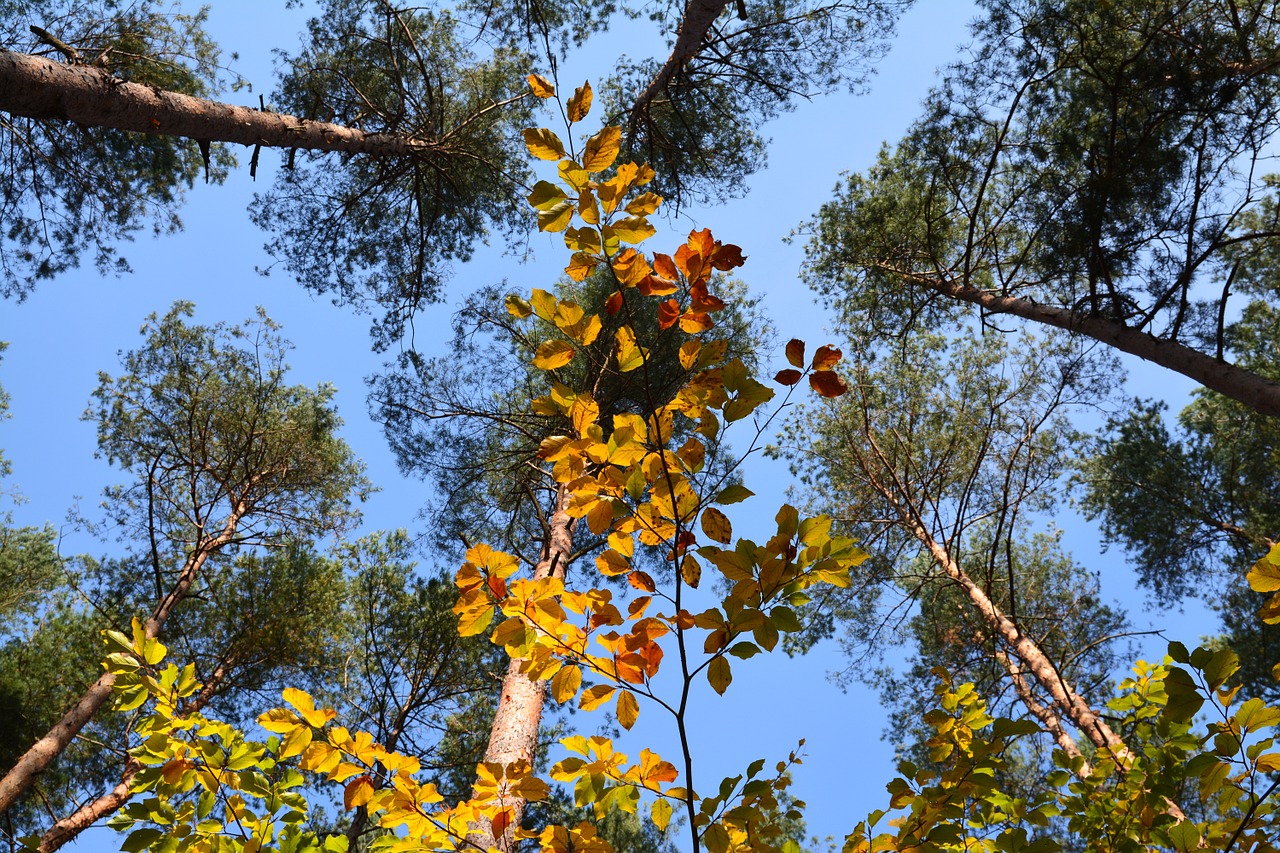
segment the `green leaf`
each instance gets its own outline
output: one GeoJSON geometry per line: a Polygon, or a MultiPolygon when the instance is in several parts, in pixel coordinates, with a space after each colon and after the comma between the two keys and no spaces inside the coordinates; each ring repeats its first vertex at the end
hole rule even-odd
{"type": "Polygon", "coordinates": [[[1205,699],[1189,673],[1178,667],[1172,667],[1165,679],[1165,688],[1169,698],[1162,715],[1180,723],[1189,723],[1203,704],[1205,699]]]}
{"type": "Polygon", "coordinates": [[[1215,690],[1222,686],[1227,680],[1239,670],[1239,660],[1236,654],[1229,649],[1222,649],[1214,652],[1209,660],[1203,667],[1203,672],[1211,690],[1215,690]]]}
{"type": "Polygon", "coordinates": [[[122,843],[120,848],[123,853],[138,853],[149,848],[165,834],[161,831],[153,828],[144,828],[133,831],[122,843]]]}
{"type": "Polygon", "coordinates": [[[753,496],[754,492],[742,485],[735,484],[727,487],[719,492],[714,499],[715,503],[726,505],[737,503],[753,496]]]}
{"type": "Polygon", "coordinates": [[[707,827],[703,834],[702,839],[703,844],[709,853],[726,853],[729,847],[730,839],[728,832],[722,824],[714,823],[707,827]]]}

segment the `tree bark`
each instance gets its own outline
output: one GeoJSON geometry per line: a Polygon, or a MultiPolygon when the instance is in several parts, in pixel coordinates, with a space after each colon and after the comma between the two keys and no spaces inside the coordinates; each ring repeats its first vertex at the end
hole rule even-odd
{"type": "Polygon", "coordinates": [[[679,26],[672,52],[654,77],[640,94],[632,106],[631,111],[633,130],[638,119],[649,107],[655,99],[699,51],[713,23],[729,4],[727,0],[688,0],[679,26]]]}
{"type": "MultiPolygon", "coordinates": [[[[67,747],[75,737],[111,697],[115,675],[105,671],[50,731],[27,750],[0,780],[0,813],[7,811],[19,797],[33,785],[36,779],[67,747]]],[[[146,636],[151,639],[157,637],[166,619],[186,595],[210,555],[233,539],[240,516],[233,515],[218,535],[201,546],[189,556],[174,586],[158,604],[145,625],[146,636]]]]}
{"type": "MultiPolygon", "coordinates": [[[[532,680],[521,670],[525,661],[513,658],[503,679],[501,692],[484,760],[506,766],[521,759],[533,763],[536,756],[538,734],[547,685],[545,680],[532,680]]],[[[568,560],[573,551],[573,537],[576,520],[568,516],[569,492],[562,484],[557,490],[554,508],[548,520],[549,536],[533,574],[535,580],[550,577],[563,578],[568,560]]],[[[519,798],[507,798],[504,803],[513,807],[513,818],[502,836],[495,838],[490,825],[479,826],[470,839],[484,850],[494,846],[504,851],[512,849],[514,830],[520,826],[526,802],[519,798]]]]}
{"type": "MultiPolygon", "coordinates": [[[[1015,655],[1052,699],[1056,712],[1072,722],[1097,748],[1119,752],[1126,749],[1123,742],[1083,697],[1079,695],[1061,674],[1032,638],[1026,635],[955,561],[946,547],[937,541],[919,521],[899,507],[907,524],[938,566],[961,587],[984,620],[998,632],[1015,655]]],[[[1019,690],[1020,697],[1034,716],[1035,710],[1019,690]]]]}
{"type": "Polygon", "coordinates": [[[381,157],[414,155],[430,149],[433,143],[406,135],[367,133],[353,128],[222,103],[123,81],[104,70],[82,65],[67,65],[40,57],[0,50],[0,111],[35,119],[62,119],[86,126],[212,141],[279,148],[358,153],[381,157]]]}
{"type": "MultiPolygon", "coordinates": [[[[131,783],[142,766],[130,758],[127,762],[120,782],[108,792],[81,806],[72,813],[53,824],[40,838],[38,853],[52,853],[76,838],[83,831],[99,820],[117,811],[132,798],[131,783]]],[[[197,695],[180,711],[180,716],[187,716],[200,711],[216,694],[218,689],[225,680],[233,665],[232,661],[228,660],[219,664],[197,695]]]]}
{"type": "Polygon", "coordinates": [[[1066,308],[1038,304],[1027,299],[999,295],[976,287],[935,279],[912,278],[911,280],[949,298],[973,304],[993,313],[1007,314],[1088,336],[1110,346],[1179,373],[1264,415],[1280,418],[1280,384],[1177,342],[1164,339],[1106,318],[1084,315],[1066,308]]]}

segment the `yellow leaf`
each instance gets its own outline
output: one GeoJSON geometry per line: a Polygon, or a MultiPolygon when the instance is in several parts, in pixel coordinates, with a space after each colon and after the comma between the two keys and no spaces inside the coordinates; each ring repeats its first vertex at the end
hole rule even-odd
{"type": "MultiPolygon", "coordinates": [[[[596,564],[601,573],[606,576],[617,576],[631,572],[631,567],[625,557],[616,550],[610,548],[603,551],[596,559],[596,564]]],[[[610,542],[614,538],[610,535],[610,542]]]]}
{"type": "Polygon", "coordinates": [[[563,703],[573,698],[581,687],[582,679],[581,669],[576,666],[563,666],[551,680],[551,692],[557,702],[563,703]]]}
{"type": "Polygon", "coordinates": [[[531,295],[531,304],[535,314],[542,320],[552,321],[557,309],[558,301],[554,295],[544,290],[535,288],[531,295]]]}
{"type": "Polygon", "coordinates": [[[599,254],[601,249],[600,232],[591,226],[581,228],[568,228],[565,232],[564,238],[566,247],[575,252],[585,252],[591,254],[599,254]]]}
{"type": "Polygon", "coordinates": [[[625,242],[632,243],[639,243],[656,233],[656,229],[645,218],[637,216],[629,216],[614,222],[605,228],[606,240],[610,234],[625,242]]]}
{"type": "Polygon", "coordinates": [[[569,342],[561,340],[549,340],[540,345],[532,362],[535,367],[545,370],[552,370],[562,367],[571,361],[575,353],[575,348],[569,342]]]}
{"type": "Polygon", "coordinates": [[[545,99],[554,97],[555,93],[554,86],[545,78],[537,74],[530,74],[527,78],[531,91],[536,98],[545,99]]]}
{"type": "Polygon", "coordinates": [[[1257,770],[1261,773],[1270,773],[1280,769],[1280,753],[1273,752],[1262,755],[1257,760],[1257,770]]]}
{"type": "Polygon", "coordinates": [[[724,694],[732,680],[731,668],[725,657],[721,656],[713,659],[708,668],[708,680],[713,689],[720,695],[724,694]]]}
{"type": "MultiPolygon", "coordinates": [[[[615,161],[620,149],[621,131],[620,127],[613,126],[604,128],[588,140],[584,148],[582,168],[589,173],[601,172],[610,167],[615,161]]],[[[563,156],[563,148],[562,153],[555,158],[543,158],[546,159],[558,159],[563,156]]],[[[529,131],[525,131],[527,141],[529,131]]]]}
{"type": "Polygon", "coordinates": [[[566,152],[562,142],[554,132],[545,128],[529,128],[522,131],[528,149],[531,155],[539,159],[548,160],[558,160],[565,157],[566,152]]]}
{"type": "Polygon", "coordinates": [[[670,821],[672,814],[672,807],[668,801],[663,798],[656,799],[651,808],[651,819],[655,826],[661,831],[665,831],[670,821]]]}
{"type": "Polygon", "coordinates": [[[310,745],[313,735],[310,726],[299,726],[286,734],[283,741],[279,755],[281,760],[300,754],[310,745]]]}
{"type": "Polygon", "coordinates": [[[695,364],[696,364],[701,347],[701,342],[695,339],[686,341],[681,345],[678,355],[681,366],[686,370],[692,369],[695,364]]]}
{"type": "Polygon", "coordinates": [[[519,319],[524,319],[532,315],[533,309],[528,301],[515,294],[509,294],[505,299],[505,304],[510,314],[519,319]]]}
{"type": "Polygon", "coordinates": [[[616,709],[617,720],[624,729],[630,730],[638,718],[639,708],[636,698],[629,690],[623,690],[619,693],[616,709]]]}
{"type": "Polygon", "coordinates": [[[618,688],[605,684],[591,686],[580,695],[579,706],[582,710],[593,710],[608,701],[618,688]]]}
{"type": "Polygon", "coordinates": [[[703,532],[712,539],[723,544],[730,544],[732,537],[732,528],[729,520],[722,512],[712,507],[708,507],[703,511],[701,522],[703,532]]]}
{"type": "Polygon", "coordinates": [[[1264,593],[1280,591],[1280,542],[1272,546],[1268,554],[1256,562],[1247,574],[1247,580],[1251,589],[1257,592],[1264,593]]]}
{"type": "Polygon", "coordinates": [[[699,584],[702,570],[700,565],[695,558],[691,555],[686,554],[681,563],[680,569],[681,577],[686,584],[691,587],[696,589],[699,584]]]}
{"type": "Polygon", "coordinates": [[[540,210],[546,211],[567,199],[567,195],[563,190],[547,181],[538,181],[527,198],[531,205],[540,210]]]}
{"type": "Polygon", "coordinates": [[[565,269],[566,274],[574,281],[583,281],[599,265],[599,259],[578,251],[571,256],[570,264],[565,269]]]}
{"type": "Polygon", "coordinates": [[[465,637],[475,636],[484,632],[492,622],[494,611],[493,607],[486,598],[483,605],[471,608],[459,613],[459,619],[458,632],[460,636],[465,637]]]}
{"type": "Polygon", "coordinates": [[[545,210],[540,210],[537,215],[537,219],[539,230],[553,233],[563,231],[572,220],[574,206],[572,202],[564,200],[545,210]]]}
{"type": "Polygon", "coordinates": [[[646,216],[655,212],[658,208],[663,200],[661,196],[655,193],[649,192],[645,192],[635,198],[625,206],[626,212],[638,216],[646,216]]]}
{"type": "Polygon", "coordinates": [[[589,176],[582,166],[571,160],[565,159],[558,165],[558,172],[562,180],[577,192],[581,193],[589,188],[590,180],[589,176]]]}
{"type": "Polygon", "coordinates": [[[572,424],[580,436],[584,436],[589,428],[596,424],[599,414],[599,406],[590,395],[584,393],[575,398],[570,408],[569,415],[572,424]]]}
{"type": "Polygon", "coordinates": [[[593,94],[589,82],[584,82],[583,86],[576,89],[573,95],[568,101],[566,105],[567,118],[570,123],[576,123],[586,117],[592,104],[593,94]]]}

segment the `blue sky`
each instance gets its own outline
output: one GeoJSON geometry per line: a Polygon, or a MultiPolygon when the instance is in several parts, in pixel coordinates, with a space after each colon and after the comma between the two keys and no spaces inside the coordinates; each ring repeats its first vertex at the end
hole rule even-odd
{"type": "MultiPolygon", "coordinates": [[[[0,425],[0,445],[15,466],[12,481],[28,499],[15,510],[19,522],[59,524],[78,497],[87,510],[116,475],[94,456],[93,426],[79,420],[100,370],[115,371],[117,351],[137,347],[143,318],[181,298],[195,301],[199,322],[239,322],[262,305],[295,344],[293,382],[336,384],[347,437],[382,490],[364,508],[369,529],[420,526],[415,514],[428,498],[422,485],[399,476],[378,429],[364,415],[364,380],[383,360],[370,351],[366,318],[309,295],[282,273],[262,278],[264,235],[250,224],[244,208],[254,192],[243,150],[241,164],[224,186],[196,186],[183,213],[185,232],[156,240],[145,237],[127,249],[135,274],[106,280],[85,269],[45,284],[24,303],[0,302],[0,339],[11,343],[0,366],[0,383],[12,396],[11,420],[0,425]]],[[[782,341],[792,337],[823,343],[824,314],[797,278],[803,246],[783,244],[783,238],[827,199],[841,171],[862,169],[913,120],[936,71],[966,38],[965,24],[976,12],[960,0],[923,0],[901,21],[899,38],[863,97],[841,94],[803,105],[766,128],[772,139],[769,168],[749,179],[747,196],[720,207],[687,210],[670,232],[651,241],[656,249],[692,227],[711,227],[717,237],[743,246],[750,259],[740,275],[760,294],[782,341]]],[[[859,686],[842,693],[824,677],[844,663],[829,647],[803,658],[759,657],[735,667],[735,681],[723,700],[706,690],[694,714],[701,788],[763,756],[770,765],[807,737],[805,765],[797,771],[794,794],[807,801],[810,831],[841,838],[866,811],[886,805],[883,785],[892,775],[892,750],[879,739],[884,720],[876,692],[859,686]]],[[[271,48],[295,45],[305,12],[238,0],[213,0],[209,26],[226,51],[241,54],[234,67],[254,83],[255,92],[232,95],[230,100],[256,105],[258,92],[270,93],[271,48]]],[[[523,265],[494,248],[454,271],[446,303],[427,310],[417,323],[417,342],[446,338],[452,309],[471,289],[506,279],[516,291],[552,284],[565,260],[558,237],[534,237],[537,261],[523,265]]],[[[1130,603],[1137,623],[1147,621],[1118,554],[1098,555],[1096,532],[1079,520],[1061,520],[1077,560],[1104,571],[1107,595],[1130,603]]],[[[759,496],[732,516],[739,534],[772,518],[787,485],[785,465],[756,458],[747,468],[747,483],[759,496]]],[[[616,51],[637,48],[631,33],[605,37],[586,54],[573,57],[562,69],[561,80],[570,84],[605,73],[616,51]]],[[[674,755],[676,744],[654,709],[646,708],[624,747],[636,753],[643,744],[674,755]]],[[[1188,383],[1152,370],[1147,391],[1176,400],[1186,395],[1188,383]]],[[[1190,643],[1210,625],[1197,614],[1179,618],[1178,636],[1190,643]]],[[[115,836],[99,829],[80,842],[80,849],[115,850],[115,836]]],[[[89,543],[68,528],[65,551],[109,552],[111,545],[89,543]]],[[[278,157],[265,151],[259,180],[267,187],[278,157]]],[[[1154,641],[1145,654],[1161,654],[1162,641],[1154,641]]]]}

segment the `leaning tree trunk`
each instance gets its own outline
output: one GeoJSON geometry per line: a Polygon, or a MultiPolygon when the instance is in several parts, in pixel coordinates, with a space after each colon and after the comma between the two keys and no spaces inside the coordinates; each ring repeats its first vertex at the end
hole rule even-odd
{"type": "Polygon", "coordinates": [[[199,140],[279,148],[358,153],[376,156],[408,156],[431,149],[432,142],[402,134],[368,133],[353,128],[227,104],[124,81],[105,70],[83,65],[68,65],[35,56],[0,50],[0,111],[35,119],[61,119],[89,127],[98,127],[199,140]]]}
{"type": "MultiPolygon", "coordinates": [[[[67,747],[81,730],[111,698],[115,675],[105,671],[51,730],[28,749],[0,780],[0,813],[7,811],[21,795],[31,788],[37,778],[67,747]]],[[[233,514],[217,536],[203,543],[189,555],[174,586],[158,604],[145,624],[146,638],[153,639],[158,636],[165,622],[179,603],[184,599],[210,555],[233,539],[241,514],[233,514]]]]}
{"type": "MultiPolygon", "coordinates": [[[[524,660],[512,659],[505,674],[484,760],[503,765],[522,760],[533,763],[536,755],[538,733],[547,686],[546,681],[530,679],[523,671],[524,660]]],[[[558,487],[553,510],[548,520],[549,536],[533,574],[535,580],[551,577],[563,579],[568,560],[573,550],[573,537],[576,520],[568,515],[569,492],[563,485],[558,487]]],[[[495,847],[504,850],[511,850],[514,830],[520,826],[526,802],[519,798],[508,798],[504,802],[513,807],[512,819],[500,837],[495,837],[488,823],[478,827],[470,840],[484,849],[495,847]]]]}
{"type": "MultiPolygon", "coordinates": [[[[120,782],[109,791],[95,799],[82,805],[69,815],[57,821],[41,836],[38,847],[38,853],[52,853],[73,840],[85,829],[122,808],[133,797],[132,782],[143,766],[130,758],[127,762],[120,782]]],[[[215,670],[197,695],[181,709],[179,715],[184,717],[202,710],[217,693],[232,668],[231,661],[223,661],[215,670]]]]}
{"type": "Polygon", "coordinates": [[[1067,308],[1039,304],[1027,299],[1002,295],[972,286],[933,278],[907,277],[909,282],[926,287],[948,298],[976,305],[991,313],[1007,314],[1090,337],[1107,345],[1183,375],[1266,416],[1280,417],[1280,384],[1238,366],[1211,356],[1179,342],[1163,338],[1107,318],[1087,315],[1067,308]]]}

